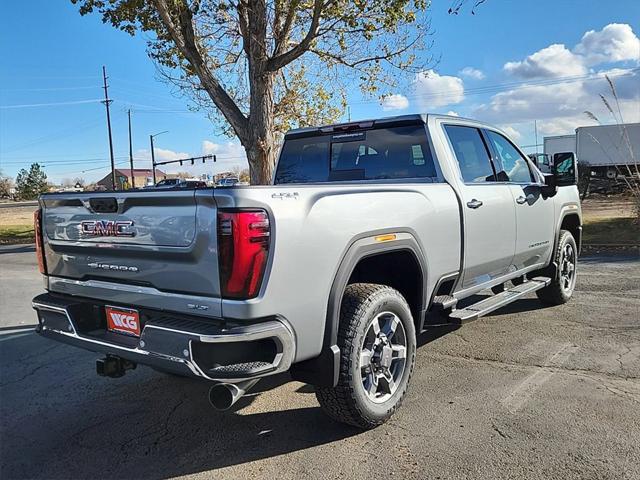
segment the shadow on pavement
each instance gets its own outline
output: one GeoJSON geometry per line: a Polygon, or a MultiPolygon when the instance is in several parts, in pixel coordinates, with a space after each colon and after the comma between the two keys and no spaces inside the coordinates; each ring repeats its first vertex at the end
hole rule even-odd
{"type": "Polygon", "coordinates": [[[212,409],[207,400],[208,384],[201,381],[164,375],[147,368],[140,367],[119,379],[107,379],[95,376],[94,369],[95,354],[51,342],[34,334],[5,340],[0,347],[0,468],[3,478],[165,478],[213,470],[306,449],[357,435],[361,431],[329,420],[315,403],[310,407],[307,398],[311,387],[301,386],[296,393],[288,393],[283,401],[269,402],[260,405],[273,411],[260,411],[254,403],[264,389],[282,386],[290,380],[287,376],[265,379],[244,399],[235,412],[220,413],[212,409]],[[287,402],[298,407],[285,410],[287,402]]]}
{"type": "Polygon", "coordinates": [[[487,317],[499,316],[522,313],[532,311],[539,311],[551,308],[551,306],[543,304],[538,298],[521,298],[487,315],[487,317]]]}
{"type": "Polygon", "coordinates": [[[598,263],[627,263],[640,262],[640,255],[624,253],[625,254],[613,255],[590,255],[580,256],[579,263],[587,263],[591,264],[598,263]]]}
{"type": "MultiPolygon", "coordinates": [[[[294,390],[285,386],[291,380],[286,374],[263,379],[228,412],[217,412],[208,403],[209,383],[163,374],[141,366],[119,379],[96,377],[95,360],[99,355],[47,340],[34,333],[13,337],[10,333],[0,346],[0,469],[3,478],[122,478],[161,479],[209,471],[278,456],[342,440],[360,434],[360,430],[331,421],[321,410],[312,396],[314,387],[301,385],[294,390]],[[284,388],[281,392],[262,393],[273,388],[284,388]],[[258,401],[261,395],[268,395],[268,401],[258,401]]],[[[435,341],[459,327],[432,327],[418,337],[418,347],[435,341]]]]}
{"type": "Polygon", "coordinates": [[[35,252],[35,244],[21,244],[17,245],[0,245],[0,254],[23,253],[35,252]]]}

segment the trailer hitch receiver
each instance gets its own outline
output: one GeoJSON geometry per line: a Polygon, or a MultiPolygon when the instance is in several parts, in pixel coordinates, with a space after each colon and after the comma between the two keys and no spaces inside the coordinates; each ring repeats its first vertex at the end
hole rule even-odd
{"type": "Polygon", "coordinates": [[[105,358],[96,360],[96,370],[98,375],[113,378],[123,377],[127,370],[132,370],[136,368],[137,364],[128,360],[112,355],[107,355],[105,358]]]}

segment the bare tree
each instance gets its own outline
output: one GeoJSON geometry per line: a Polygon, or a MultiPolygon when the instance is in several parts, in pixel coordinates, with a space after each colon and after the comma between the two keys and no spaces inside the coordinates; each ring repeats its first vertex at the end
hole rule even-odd
{"type": "Polygon", "coordinates": [[[12,195],[13,183],[11,178],[7,176],[3,175],[2,171],[0,171],[0,198],[10,198],[12,195]]]}
{"type": "MultiPolygon", "coordinates": [[[[636,222],[640,224],[640,161],[638,157],[638,152],[634,151],[624,119],[622,115],[619,98],[614,83],[608,75],[605,75],[613,102],[604,95],[600,93],[600,97],[615,124],[618,126],[620,142],[616,146],[619,155],[623,158],[627,158],[628,162],[621,166],[614,164],[619,176],[624,182],[628,190],[632,194],[634,201],[634,208],[636,216],[636,222]]],[[[602,153],[610,159],[612,159],[610,154],[593,135],[589,134],[592,140],[602,148],[602,153]]],[[[597,116],[590,111],[583,112],[592,120],[602,125],[603,124],[597,116]]]]}
{"type": "Polygon", "coordinates": [[[235,134],[246,150],[252,183],[267,183],[271,178],[276,156],[278,136],[293,125],[303,126],[334,121],[340,117],[346,105],[346,84],[355,81],[366,94],[383,96],[395,85],[400,72],[407,78],[425,69],[432,59],[426,55],[416,56],[428,48],[426,37],[429,31],[429,23],[426,18],[427,0],[232,0],[224,1],[202,0],[70,0],[79,6],[82,15],[97,11],[104,21],[133,35],[139,31],[149,32],[148,53],[160,68],[161,75],[193,100],[195,108],[203,108],[228,133],[235,134]]]}
{"type": "Polygon", "coordinates": [[[232,168],[232,170],[233,174],[242,182],[249,182],[250,180],[250,174],[249,169],[237,165],[232,168]]]}

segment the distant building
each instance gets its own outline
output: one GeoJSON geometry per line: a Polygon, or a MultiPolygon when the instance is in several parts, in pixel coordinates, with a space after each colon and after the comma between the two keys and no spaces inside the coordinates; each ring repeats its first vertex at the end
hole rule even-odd
{"type": "Polygon", "coordinates": [[[237,174],[233,172],[229,171],[225,172],[221,172],[216,174],[214,174],[213,178],[214,182],[218,182],[220,180],[225,178],[232,177],[237,178],[237,174]]]}
{"type": "MultiPolygon", "coordinates": [[[[151,169],[133,169],[133,175],[135,182],[135,187],[140,188],[153,183],[153,173],[151,169]]],[[[120,190],[127,188],[132,188],[132,169],[116,169],[115,172],[116,176],[117,188],[120,190]]],[[[112,180],[111,173],[109,173],[95,184],[108,190],[112,189],[112,180]]],[[[167,177],[166,173],[156,168],[156,182],[167,177]]]]}

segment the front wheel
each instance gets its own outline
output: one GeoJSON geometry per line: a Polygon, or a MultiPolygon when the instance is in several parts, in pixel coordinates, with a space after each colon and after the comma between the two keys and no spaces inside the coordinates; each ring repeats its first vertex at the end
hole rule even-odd
{"type": "Polygon", "coordinates": [[[415,363],[416,339],[414,322],[407,302],[399,292],[387,286],[374,284],[350,284],[345,290],[341,307],[338,337],[338,346],[341,352],[338,384],[334,387],[316,387],[316,396],[323,410],[331,417],[338,421],[366,429],[374,428],[389,419],[400,406],[406,392],[415,363]]]}
{"type": "Polygon", "coordinates": [[[554,262],[557,266],[554,272],[551,283],[546,287],[536,292],[539,299],[544,303],[548,305],[558,305],[566,303],[571,297],[575,287],[576,281],[577,256],[578,252],[575,240],[571,232],[561,229],[554,257],[554,262]]]}

